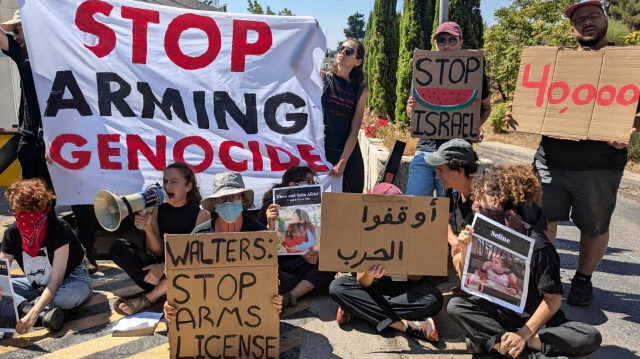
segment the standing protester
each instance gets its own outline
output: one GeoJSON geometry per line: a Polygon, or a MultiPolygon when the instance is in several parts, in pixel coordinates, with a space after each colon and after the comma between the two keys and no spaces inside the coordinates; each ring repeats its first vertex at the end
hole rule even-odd
{"type": "MultiPolygon", "coordinates": [[[[580,231],[580,246],[577,272],[571,282],[571,288],[566,302],[578,306],[587,306],[591,304],[593,297],[591,277],[606,252],[609,239],[609,225],[616,203],[616,196],[627,160],[627,151],[630,141],[598,141],[588,140],[574,141],[543,136],[534,159],[534,167],[540,176],[543,189],[543,211],[549,221],[547,236],[553,243],[557,234],[557,222],[572,219],[580,231]]],[[[573,34],[581,49],[599,50],[610,45],[607,38],[608,19],[599,1],[587,1],[572,5],[564,12],[571,21],[573,34]]],[[[634,128],[630,132],[632,137],[640,125],[640,114],[637,114],[634,128]]],[[[512,113],[508,111],[506,121],[513,120],[512,113]]]]}
{"type": "MultiPolygon", "coordinates": [[[[336,320],[339,324],[345,324],[351,321],[351,313],[375,326],[380,333],[392,328],[417,338],[437,342],[439,338],[435,323],[431,317],[436,315],[441,309],[443,304],[443,298],[441,293],[425,276],[411,275],[404,281],[395,281],[390,277],[385,275],[385,270],[383,264],[373,265],[367,272],[360,272],[353,276],[347,276],[336,279],[330,285],[330,295],[339,305],[336,320]]],[[[387,183],[377,184],[370,193],[385,195],[402,195],[401,191],[394,185],[387,183]]]]}
{"type": "MultiPolygon", "coordinates": [[[[436,196],[440,197],[444,196],[444,188],[441,180],[437,179],[436,174],[436,167],[424,161],[425,156],[436,151],[444,143],[448,141],[445,139],[420,139],[418,143],[414,158],[410,164],[406,194],[418,196],[433,196],[435,189],[436,196]]],[[[461,27],[455,22],[445,22],[438,27],[432,41],[435,41],[437,51],[457,51],[461,49],[463,44],[461,27]]],[[[481,93],[481,113],[480,124],[484,123],[488,118],[491,111],[490,95],[487,78],[483,71],[483,77],[481,93]]],[[[410,118],[415,100],[413,96],[410,96],[407,102],[406,111],[410,118]]],[[[483,135],[483,131],[480,127],[478,142],[482,141],[483,135]]]]}
{"type": "Polygon", "coordinates": [[[18,123],[18,132],[20,137],[17,156],[21,167],[22,179],[40,178],[44,180],[49,188],[54,190],[45,159],[45,145],[42,130],[42,120],[25,40],[24,29],[22,25],[19,11],[16,11],[12,20],[0,24],[0,26],[4,32],[0,32],[0,49],[15,62],[20,74],[21,88],[21,96],[18,123]],[[13,37],[8,36],[5,32],[13,33],[13,37]]]}
{"type": "Polygon", "coordinates": [[[335,166],[330,172],[330,176],[338,177],[343,176],[343,192],[356,193],[362,193],[364,185],[364,165],[362,156],[357,140],[358,132],[361,127],[367,95],[367,91],[364,84],[363,64],[365,52],[363,45],[357,39],[347,39],[342,44],[336,56],[336,61],[328,73],[322,72],[323,84],[322,104],[325,129],[325,154],[328,161],[335,166]]]}
{"type": "MultiPolygon", "coordinates": [[[[468,351],[474,354],[501,353],[507,357],[539,359],[565,355],[574,356],[586,356],[599,348],[602,338],[598,330],[587,324],[566,319],[561,308],[563,291],[560,276],[559,257],[553,245],[544,234],[546,221],[537,203],[541,195],[541,185],[529,165],[513,165],[509,166],[494,166],[484,173],[474,176],[472,187],[472,195],[474,199],[473,211],[484,215],[501,224],[535,240],[529,270],[529,279],[524,312],[520,314],[476,296],[451,298],[447,306],[447,313],[463,328],[468,351]]],[[[465,254],[474,230],[470,225],[457,236],[465,254]]]]}

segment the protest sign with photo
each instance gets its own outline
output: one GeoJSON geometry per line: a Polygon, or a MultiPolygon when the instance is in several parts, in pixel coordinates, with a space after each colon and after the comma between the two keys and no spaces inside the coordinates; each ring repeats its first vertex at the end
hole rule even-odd
{"type": "Polygon", "coordinates": [[[251,357],[277,358],[279,354],[279,314],[272,304],[273,296],[278,293],[276,236],[274,231],[227,233],[213,233],[189,235],[166,235],[165,251],[167,283],[167,300],[178,309],[176,319],[169,324],[169,342],[171,358],[204,357],[247,358],[251,357]]]}
{"type": "Polygon", "coordinates": [[[436,139],[450,139],[454,138],[477,139],[481,122],[480,110],[481,106],[483,71],[483,52],[478,50],[440,51],[414,50],[414,63],[412,81],[412,95],[415,99],[411,119],[411,132],[413,137],[436,139]]]}
{"type": "Polygon", "coordinates": [[[8,260],[5,258],[0,258],[0,332],[6,332],[15,333],[15,329],[18,319],[18,317],[11,278],[10,268],[8,260]]]}
{"type": "Polygon", "coordinates": [[[607,47],[598,51],[580,51],[572,49],[559,49],[555,47],[524,47],[512,109],[514,121],[513,125],[519,131],[545,135],[552,137],[577,140],[629,140],[629,131],[633,125],[640,97],[640,47],[607,47]]]}
{"type": "Polygon", "coordinates": [[[278,255],[300,255],[310,251],[320,249],[321,213],[322,187],[319,185],[309,185],[305,186],[285,187],[273,189],[273,195],[274,203],[280,205],[279,210],[279,216],[276,223],[276,228],[278,235],[278,255]]]}
{"type": "Polygon", "coordinates": [[[51,176],[55,186],[58,204],[92,204],[96,193],[103,188],[119,194],[135,193],[159,181],[163,169],[172,162],[187,162],[197,173],[203,198],[213,193],[213,174],[228,171],[241,172],[247,188],[254,189],[257,199],[292,166],[307,166],[318,173],[325,190],[341,190],[341,179],[327,176],[331,166],[324,156],[324,128],[321,101],[323,87],[320,72],[326,46],[324,35],[315,18],[299,16],[272,16],[205,11],[164,6],[132,0],[93,1],[75,0],[57,0],[54,7],[48,0],[20,0],[19,4],[31,63],[40,108],[51,176]]]}
{"type": "Polygon", "coordinates": [[[445,198],[436,198],[412,196],[391,196],[367,194],[324,193],[322,199],[323,240],[319,264],[320,270],[329,271],[358,272],[366,271],[373,265],[383,264],[387,275],[447,275],[447,233],[449,200],[445,198]]]}
{"type": "Polygon", "coordinates": [[[492,220],[482,215],[476,213],[472,226],[474,230],[472,240],[467,250],[462,280],[462,289],[470,293],[478,296],[519,313],[523,312],[526,301],[528,290],[531,257],[533,252],[534,240],[492,220]]]}

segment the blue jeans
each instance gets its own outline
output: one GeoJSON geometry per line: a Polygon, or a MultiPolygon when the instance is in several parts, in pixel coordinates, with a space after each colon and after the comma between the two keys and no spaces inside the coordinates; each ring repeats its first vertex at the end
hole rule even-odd
{"type": "MultiPolygon", "coordinates": [[[[52,302],[45,307],[45,311],[57,307],[65,309],[73,309],[87,302],[92,294],[92,282],[86,266],[86,260],[83,260],[81,264],[66,278],[58,289],[52,302]]],[[[36,290],[31,284],[25,276],[20,278],[12,278],[12,283],[15,296],[16,306],[25,301],[39,300],[41,293],[36,290]]]]}
{"type": "Polygon", "coordinates": [[[433,152],[420,151],[416,151],[414,158],[410,164],[409,169],[408,183],[407,184],[406,195],[420,196],[434,196],[434,190],[437,197],[444,197],[444,190],[442,180],[436,178],[436,167],[430,165],[425,161],[424,157],[433,152]]]}

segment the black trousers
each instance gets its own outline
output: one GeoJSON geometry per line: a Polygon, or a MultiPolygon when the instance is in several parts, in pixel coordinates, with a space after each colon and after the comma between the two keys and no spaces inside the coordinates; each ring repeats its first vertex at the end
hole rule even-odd
{"type": "MultiPolygon", "coordinates": [[[[449,302],[447,308],[448,313],[462,328],[465,332],[467,337],[484,348],[487,353],[491,352],[495,344],[500,342],[501,336],[506,332],[517,332],[531,316],[525,313],[519,314],[478,297],[465,298],[461,297],[454,297],[449,302]]],[[[594,327],[584,323],[567,320],[562,312],[559,312],[544,326],[538,332],[542,345],[542,353],[547,356],[555,357],[560,355],[569,356],[586,356],[599,348],[602,340],[601,335],[594,327]]]]}
{"type": "Polygon", "coordinates": [[[402,319],[415,320],[433,316],[439,312],[443,305],[443,298],[441,292],[424,277],[419,281],[394,282],[387,276],[377,279],[366,289],[361,287],[354,276],[337,278],[330,285],[329,292],[332,298],[344,309],[376,326],[378,331],[382,332],[387,329],[389,325],[402,319]]]}
{"type": "Polygon", "coordinates": [[[319,271],[318,264],[313,265],[309,263],[301,256],[296,255],[294,256],[278,256],[279,294],[291,291],[301,280],[306,280],[313,284],[316,290],[323,291],[328,290],[329,285],[335,276],[336,272],[329,272],[319,271]]]}
{"type": "MultiPolygon", "coordinates": [[[[362,154],[358,143],[357,142],[352,153],[347,162],[343,175],[343,188],[342,192],[347,193],[363,193],[364,183],[364,164],[362,154]]],[[[342,153],[341,151],[325,150],[325,154],[328,161],[334,165],[338,162],[342,153]]]]}
{"type": "Polygon", "coordinates": [[[44,141],[36,136],[22,135],[21,136],[18,146],[17,156],[21,169],[21,175],[23,179],[39,178],[45,181],[50,190],[54,190],[46,162],[45,155],[45,146],[44,141]]]}
{"type": "Polygon", "coordinates": [[[146,292],[153,290],[156,286],[146,282],[143,280],[149,271],[141,269],[151,264],[163,263],[163,260],[154,257],[125,239],[116,239],[110,247],[110,255],[115,264],[117,265],[127,273],[132,280],[146,292]]]}
{"type": "Polygon", "coordinates": [[[77,230],[77,235],[81,243],[84,247],[89,258],[93,259],[94,254],[93,247],[95,239],[94,238],[94,234],[97,228],[98,224],[93,205],[72,205],[71,207],[74,214],[77,230]]]}

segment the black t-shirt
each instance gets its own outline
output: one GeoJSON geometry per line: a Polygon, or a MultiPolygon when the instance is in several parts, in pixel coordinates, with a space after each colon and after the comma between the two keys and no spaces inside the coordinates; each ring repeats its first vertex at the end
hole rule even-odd
{"type": "Polygon", "coordinates": [[[22,238],[15,222],[8,227],[5,231],[2,243],[2,252],[12,255],[35,289],[42,290],[47,286],[51,278],[55,250],[69,243],[69,254],[65,274],[65,278],[81,263],[84,258],[84,250],[75,234],[66,222],[59,220],[54,214],[49,213],[47,219],[47,228],[44,240],[40,249],[36,257],[31,257],[22,250],[22,238]]]}
{"type": "Polygon", "coordinates": [[[23,52],[19,45],[11,36],[7,36],[8,40],[8,51],[2,51],[15,62],[19,71],[21,84],[21,97],[19,111],[19,133],[24,136],[42,137],[39,132],[42,127],[41,115],[38,103],[35,86],[32,73],[29,59],[25,57],[23,52]]]}
{"type": "Polygon", "coordinates": [[[474,214],[472,210],[473,201],[469,198],[467,198],[466,202],[463,202],[461,194],[458,192],[450,191],[446,191],[446,197],[450,197],[449,213],[453,213],[450,219],[450,224],[455,234],[459,234],[467,225],[472,225],[474,214]]]}
{"type": "Polygon", "coordinates": [[[612,170],[623,171],[627,162],[628,155],[626,148],[622,149],[617,149],[603,141],[584,140],[578,141],[568,140],[543,136],[534,158],[547,167],[563,170],[581,171],[594,170],[612,170]]]}
{"type": "Polygon", "coordinates": [[[271,202],[264,203],[261,208],[258,214],[257,221],[257,222],[266,226],[268,221],[267,222],[266,212],[268,208],[273,202],[274,201],[269,201],[271,202]]]}
{"type": "Polygon", "coordinates": [[[163,203],[158,208],[158,221],[160,236],[160,238],[164,238],[164,234],[190,234],[196,225],[196,221],[200,211],[200,207],[194,204],[188,203],[180,207],[174,207],[167,203],[163,203]]]}
{"type": "MultiPolygon", "coordinates": [[[[546,221],[539,207],[522,206],[518,208],[517,212],[525,222],[532,226],[526,234],[535,241],[530,267],[530,273],[527,299],[525,305],[524,312],[531,316],[534,313],[543,299],[544,294],[558,294],[562,296],[563,292],[560,274],[560,258],[554,246],[549,241],[544,233],[544,229],[546,221]]],[[[554,316],[559,316],[563,317],[563,313],[560,311],[554,316]]]]}
{"type": "MultiPolygon", "coordinates": [[[[266,226],[257,222],[251,218],[244,212],[242,212],[243,223],[240,232],[247,232],[260,231],[267,230],[266,226]]],[[[215,222],[219,215],[214,212],[210,221],[207,221],[199,225],[191,232],[195,234],[200,233],[215,233],[215,222]]]]}
{"type": "Polygon", "coordinates": [[[351,126],[357,105],[358,101],[364,90],[364,84],[356,85],[338,76],[331,73],[325,73],[323,79],[323,92],[322,97],[323,115],[325,130],[325,152],[329,151],[342,153],[344,146],[351,131],[351,126]]]}
{"type": "MultiPolygon", "coordinates": [[[[417,146],[417,150],[427,152],[434,152],[444,143],[448,141],[448,139],[419,139],[417,146]]],[[[489,97],[490,95],[487,75],[483,72],[482,88],[481,97],[483,100],[489,97]]]]}

